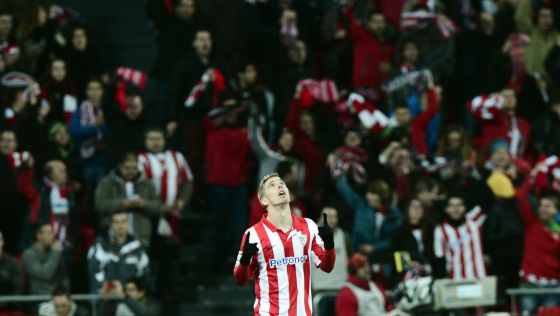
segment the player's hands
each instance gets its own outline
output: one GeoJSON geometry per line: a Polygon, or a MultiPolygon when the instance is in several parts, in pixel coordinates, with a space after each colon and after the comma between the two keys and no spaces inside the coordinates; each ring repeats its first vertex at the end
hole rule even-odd
{"type": "Polygon", "coordinates": [[[334,237],[332,228],[328,225],[327,219],[327,215],[323,212],[323,226],[319,227],[318,229],[318,233],[322,240],[323,240],[325,249],[330,250],[334,248],[334,237]]]}
{"type": "Polygon", "coordinates": [[[248,266],[250,263],[251,259],[258,251],[257,243],[251,243],[249,242],[250,232],[247,232],[244,245],[243,248],[242,254],[240,260],[240,264],[244,266],[248,266]]]}

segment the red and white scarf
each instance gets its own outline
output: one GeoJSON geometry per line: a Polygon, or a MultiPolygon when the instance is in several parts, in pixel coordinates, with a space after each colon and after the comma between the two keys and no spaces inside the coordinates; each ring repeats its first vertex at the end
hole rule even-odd
{"type": "Polygon", "coordinates": [[[471,100],[467,106],[474,116],[480,119],[487,120],[491,120],[496,118],[496,116],[500,114],[502,109],[504,100],[502,96],[496,95],[480,95],[471,100]]]}
{"type": "Polygon", "coordinates": [[[336,178],[349,171],[350,171],[352,176],[356,183],[363,184],[367,182],[367,173],[364,165],[368,156],[366,151],[360,148],[356,148],[344,146],[338,147],[335,152],[335,161],[330,165],[331,177],[336,178]]]}
{"type": "Polygon", "coordinates": [[[218,102],[218,98],[221,93],[225,90],[226,86],[225,79],[223,75],[219,70],[215,69],[210,69],[213,73],[214,80],[212,81],[210,80],[210,76],[206,71],[202,76],[200,80],[194,86],[184,102],[184,106],[188,108],[192,108],[197,102],[203,94],[209,87],[213,86],[214,89],[213,94],[212,107],[216,106],[218,102]]]}
{"type": "Polygon", "coordinates": [[[547,190],[553,190],[560,193],[560,159],[555,155],[546,158],[542,160],[536,176],[535,183],[537,188],[547,190]]]}
{"type": "Polygon", "coordinates": [[[145,88],[148,77],[145,73],[136,69],[124,67],[119,67],[116,72],[124,81],[129,82],[137,86],[141,89],[145,88]]]}
{"type": "Polygon", "coordinates": [[[384,128],[388,126],[389,120],[385,114],[379,110],[375,108],[374,104],[367,101],[364,97],[359,94],[355,93],[351,93],[345,103],[346,107],[351,113],[356,113],[360,121],[366,128],[375,133],[381,132],[384,128]]]}
{"type": "Polygon", "coordinates": [[[102,114],[102,109],[96,109],[92,103],[88,100],[84,100],[80,106],[80,124],[85,127],[88,126],[94,126],[95,124],[96,115],[101,112],[102,114]]]}
{"type": "Polygon", "coordinates": [[[50,214],[50,222],[56,239],[64,244],[68,237],[70,224],[70,205],[68,197],[70,189],[66,186],[58,186],[46,180],[48,191],[50,214]]]}
{"type": "Polygon", "coordinates": [[[24,151],[20,152],[15,152],[7,156],[8,160],[9,167],[12,169],[18,169],[22,167],[29,168],[33,166],[33,159],[32,155],[28,152],[27,151],[24,151]]]}
{"type": "Polygon", "coordinates": [[[420,29],[432,24],[436,25],[442,38],[449,39],[459,32],[459,30],[455,23],[455,22],[444,16],[433,13],[422,11],[417,12],[406,12],[402,14],[401,18],[401,22],[400,26],[401,30],[413,30],[420,29]]]}
{"type": "Polygon", "coordinates": [[[303,79],[298,82],[296,89],[302,89],[302,95],[305,89],[309,94],[312,99],[320,102],[327,103],[332,103],[336,102],[339,98],[338,91],[336,84],[333,80],[324,79],[320,80],[308,79],[303,79]]]}

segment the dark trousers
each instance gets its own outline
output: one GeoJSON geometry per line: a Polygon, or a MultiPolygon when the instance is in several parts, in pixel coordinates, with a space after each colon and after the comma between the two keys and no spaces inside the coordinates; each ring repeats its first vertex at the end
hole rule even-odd
{"type": "Polygon", "coordinates": [[[231,247],[238,247],[244,232],[248,227],[248,191],[246,183],[242,185],[231,187],[212,185],[208,185],[207,194],[207,198],[208,204],[214,215],[214,227],[215,231],[214,238],[214,255],[223,258],[224,252],[232,251],[231,247]]]}

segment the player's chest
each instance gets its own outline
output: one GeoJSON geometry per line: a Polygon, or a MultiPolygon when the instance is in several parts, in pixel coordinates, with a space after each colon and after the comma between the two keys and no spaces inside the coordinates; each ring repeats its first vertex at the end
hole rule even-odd
{"type": "Polygon", "coordinates": [[[263,244],[262,253],[262,257],[268,268],[272,268],[296,264],[303,263],[307,260],[309,249],[310,240],[309,235],[302,231],[292,230],[286,234],[281,232],[272,234],[267,242],[263,244]]]}

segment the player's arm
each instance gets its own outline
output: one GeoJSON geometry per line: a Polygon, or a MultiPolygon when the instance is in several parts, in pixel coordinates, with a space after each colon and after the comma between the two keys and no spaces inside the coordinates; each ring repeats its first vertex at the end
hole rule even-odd
{"type": "Polygon", "coordinates": [[[251,277],[251,273],[257,269],[257,263],[256,256],[258,252],[258,243],[250,243],[250,232],[247,232],[242,241],[240,249],[234,269],[234,275],[236,284],[241,287],[245,286],[251,277]]]}
{"type": "Polygon", "coordinates": [[[332,228],[328,224],[326,214],[323,214],[323,226],[318,228],[312,221],[313,227],[310,227],[312,232],[312,252],[311,256],[316,266],[325,272],[331,272],[333,268],[336,259],[336,255],[334,247],[334,237],[332,228]]]}

